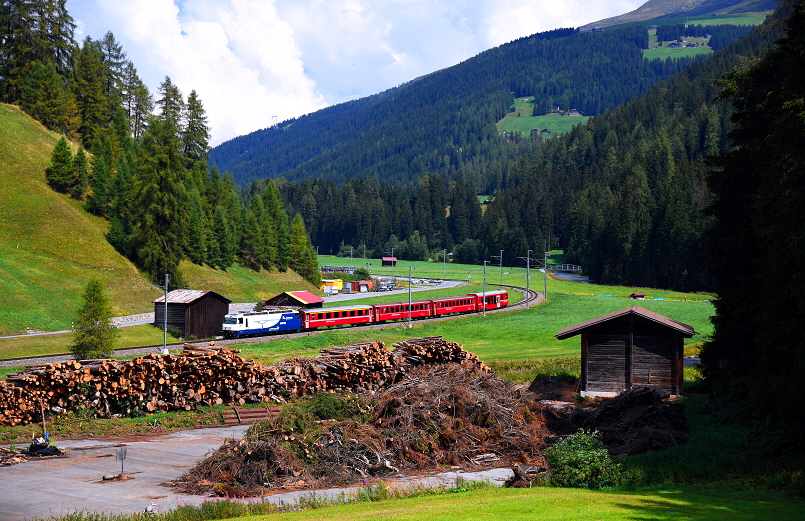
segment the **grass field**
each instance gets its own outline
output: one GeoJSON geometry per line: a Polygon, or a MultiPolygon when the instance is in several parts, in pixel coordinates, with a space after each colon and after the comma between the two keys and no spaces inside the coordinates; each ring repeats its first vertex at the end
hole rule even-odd
{"type": "Polygon", "coordinates": [[[497,122],[497,128],[499,132],[518,132],[528,137],[533,129],[548,129],[552,135],[568,133],[576,125],[588,122],[589,116],[563,116],[557,113],[537,116],[532,116],[533,105],[533,97],[515,98],[515,110],[509,113],[501,120],[497,122]]]}
{"type": "Polygon", "coordinates": [[[682,44],[683,48],[671,48],[668,46],[676,41],[663,41],[661,46],[657,48],[658,42],[655,29],[648,30],[649,36],[649,43],[652,48],[642,50],[644,59],[656,59],[677,58],[690,57],[712,53],[712,49],[708,46],[708,39],[695,37],[686,38],[682,44]],[[693,48],[683,47],[689,43],[697,43],[701,46],[693,48]]]}
{"type": "MultiPolygon", "coordinates": [[[[491,519],[504,519],[508,521],[547,519],[557,521],[586,519],[603,520],[643,519],[684,521],[689,520],[733,521],[744,520],[770,520],[777,521],[801,519],[801,503],[794,501],[785,501],[748,493],[665,490],[647,491],[594,491],[579,489],[536,488],[521,489],[485,488],[469,492],[340,506],[283,514],[281,519],[289,521],[349,519],[353,521],[372,520],[405,521],[409,520],[452,521],[491,519]]],[[[274,519],[270,516],[256,516],[248,519],[274,519]]]]}
{"type": "MultiPolygon", "coordinates": [[[[12,338],[0,338],[0,359],[40,356],[54,354],[69,353],[69,346],[72,341],[72,333],[24,336],[12,338]]],[[[114,347],[121,348],[154,345],[161,345],[163,341],[163,333],[162,329],[149,325],[139,325],[119,328],[120,337],[114,347]]],[[[178,342],[178,338],[168,333],[168,343],[178,342]]]]}

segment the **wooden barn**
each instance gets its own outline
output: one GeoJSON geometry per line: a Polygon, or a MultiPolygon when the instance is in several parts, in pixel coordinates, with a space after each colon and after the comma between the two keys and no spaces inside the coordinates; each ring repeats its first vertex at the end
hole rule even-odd
{"type": "Polygon", "coordinates": [[[381,260],[381,266],[386,267],[395,267],[397,263],[397,258],[395,257],[382,257],[381,260]]]}
{"type": "Polygon", "coordinates": [[[264,306],[286,306],[306,308],[319,308],[323,307],[323,299],[308,291],[286,291],[275,296],[265,302],[264,306]]]}
{"type": "MultiPolygon", "coordinates": [[[[214,336],[220,333],[224,317],[228,312],[230,300],[210,290],[197,290],[180,289],[171,291],[167,295],[167,328],[178,329],[184,338],[206,338],[214,336]]],[[[155,326],[163,328],[166,308],[165,302],[165,295],[154,300],[155,326]]]]}
{"type": "Polygon", "coordinates": [[[624,391],[639,387],[650,387],[659,392],[673,396],[681,395],[683,382],[683,340],[696,334],[693,327],[637,306],[628,308],[601,316],[567,328],[554,335],[561,340],[581,334],[581,373],[580,392],[586,396],[614,396],[624,391]]]}

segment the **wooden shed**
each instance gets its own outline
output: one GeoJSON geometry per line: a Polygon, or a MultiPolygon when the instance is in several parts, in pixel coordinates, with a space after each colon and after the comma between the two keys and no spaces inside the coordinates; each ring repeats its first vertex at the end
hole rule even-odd
{"type": "MultiPolygon", "coordinates": [[[[182,336],[186,338],[207,338],[219,334],[225,316],[228,312],[230,300],[210,290],[197,290],[180,289],[171,291],[167,295],[167,324],[169,328],[180,330],[182,336]]],[[[165,295],[154,300],[155,326],[163,327],[166,309],[165,302],[165,295]]]]}
{"type": "Polygon", "coordinates": [[[381,260],[381,266],[388,267],[386,266],[390,266],[392,267],[396,266],[397,261],[397,257],[382,257],[381,260]]]}
{"type": "Polygon", "coordinates": [[[581,374],[580,391],[587,396],[614,396],[624,391],[639,387],[648,387],[672,396],[681,395],[683,382],[683,348],[684,338],[690,338],[697,332],[690,326],[637,306],[628,308],[601,316],[567,328],[554,335],[561,340],[581,334],[581,374]]]}
{"type": "Polygon", "coordinates": [[[323,307],[323,299],[308,291],[286,291],[275,296],[269,299],[265,302],[265,306],[286,306],[308,308],[306,309],[323,307]]]}

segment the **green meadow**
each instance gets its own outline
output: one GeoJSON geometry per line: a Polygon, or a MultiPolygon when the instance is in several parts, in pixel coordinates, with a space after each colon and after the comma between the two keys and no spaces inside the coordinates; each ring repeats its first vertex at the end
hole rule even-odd
{"type": "Polygon", "coordinates": [[[563,116],[557,113],[537,116],[532,116],[533,104],[533,97],[515,98],[514,111],[507,114],[504,118],[497,122],[497,130],[501,132],[518,133],[528,137],[533,129],[548,129],[554,135],[570,132],[575,125],[584,124],[589,120],[589,116],[563,116]]]}

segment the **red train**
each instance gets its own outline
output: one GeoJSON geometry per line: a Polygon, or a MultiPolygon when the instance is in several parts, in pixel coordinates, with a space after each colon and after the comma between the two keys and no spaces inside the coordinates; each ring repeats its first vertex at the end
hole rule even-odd
{"type": "MultiPolygon", "coordinates": [[[[306,330],[312,330],[317,328],[407,320],[409,316],[409,304],[405,302],[371,305],[361,305],[297,310],[288,308],[226,315],[222,329],[225,336],[235,337],[272,332],[282,332],[306,330]]],[[[494,290],[484,293],[474,293],[463,296],[414,301],[410,305],[410,315],[412,319],[483,311],[506,307],[508,303],[508,292],[504,290],[494,290]]]]}

